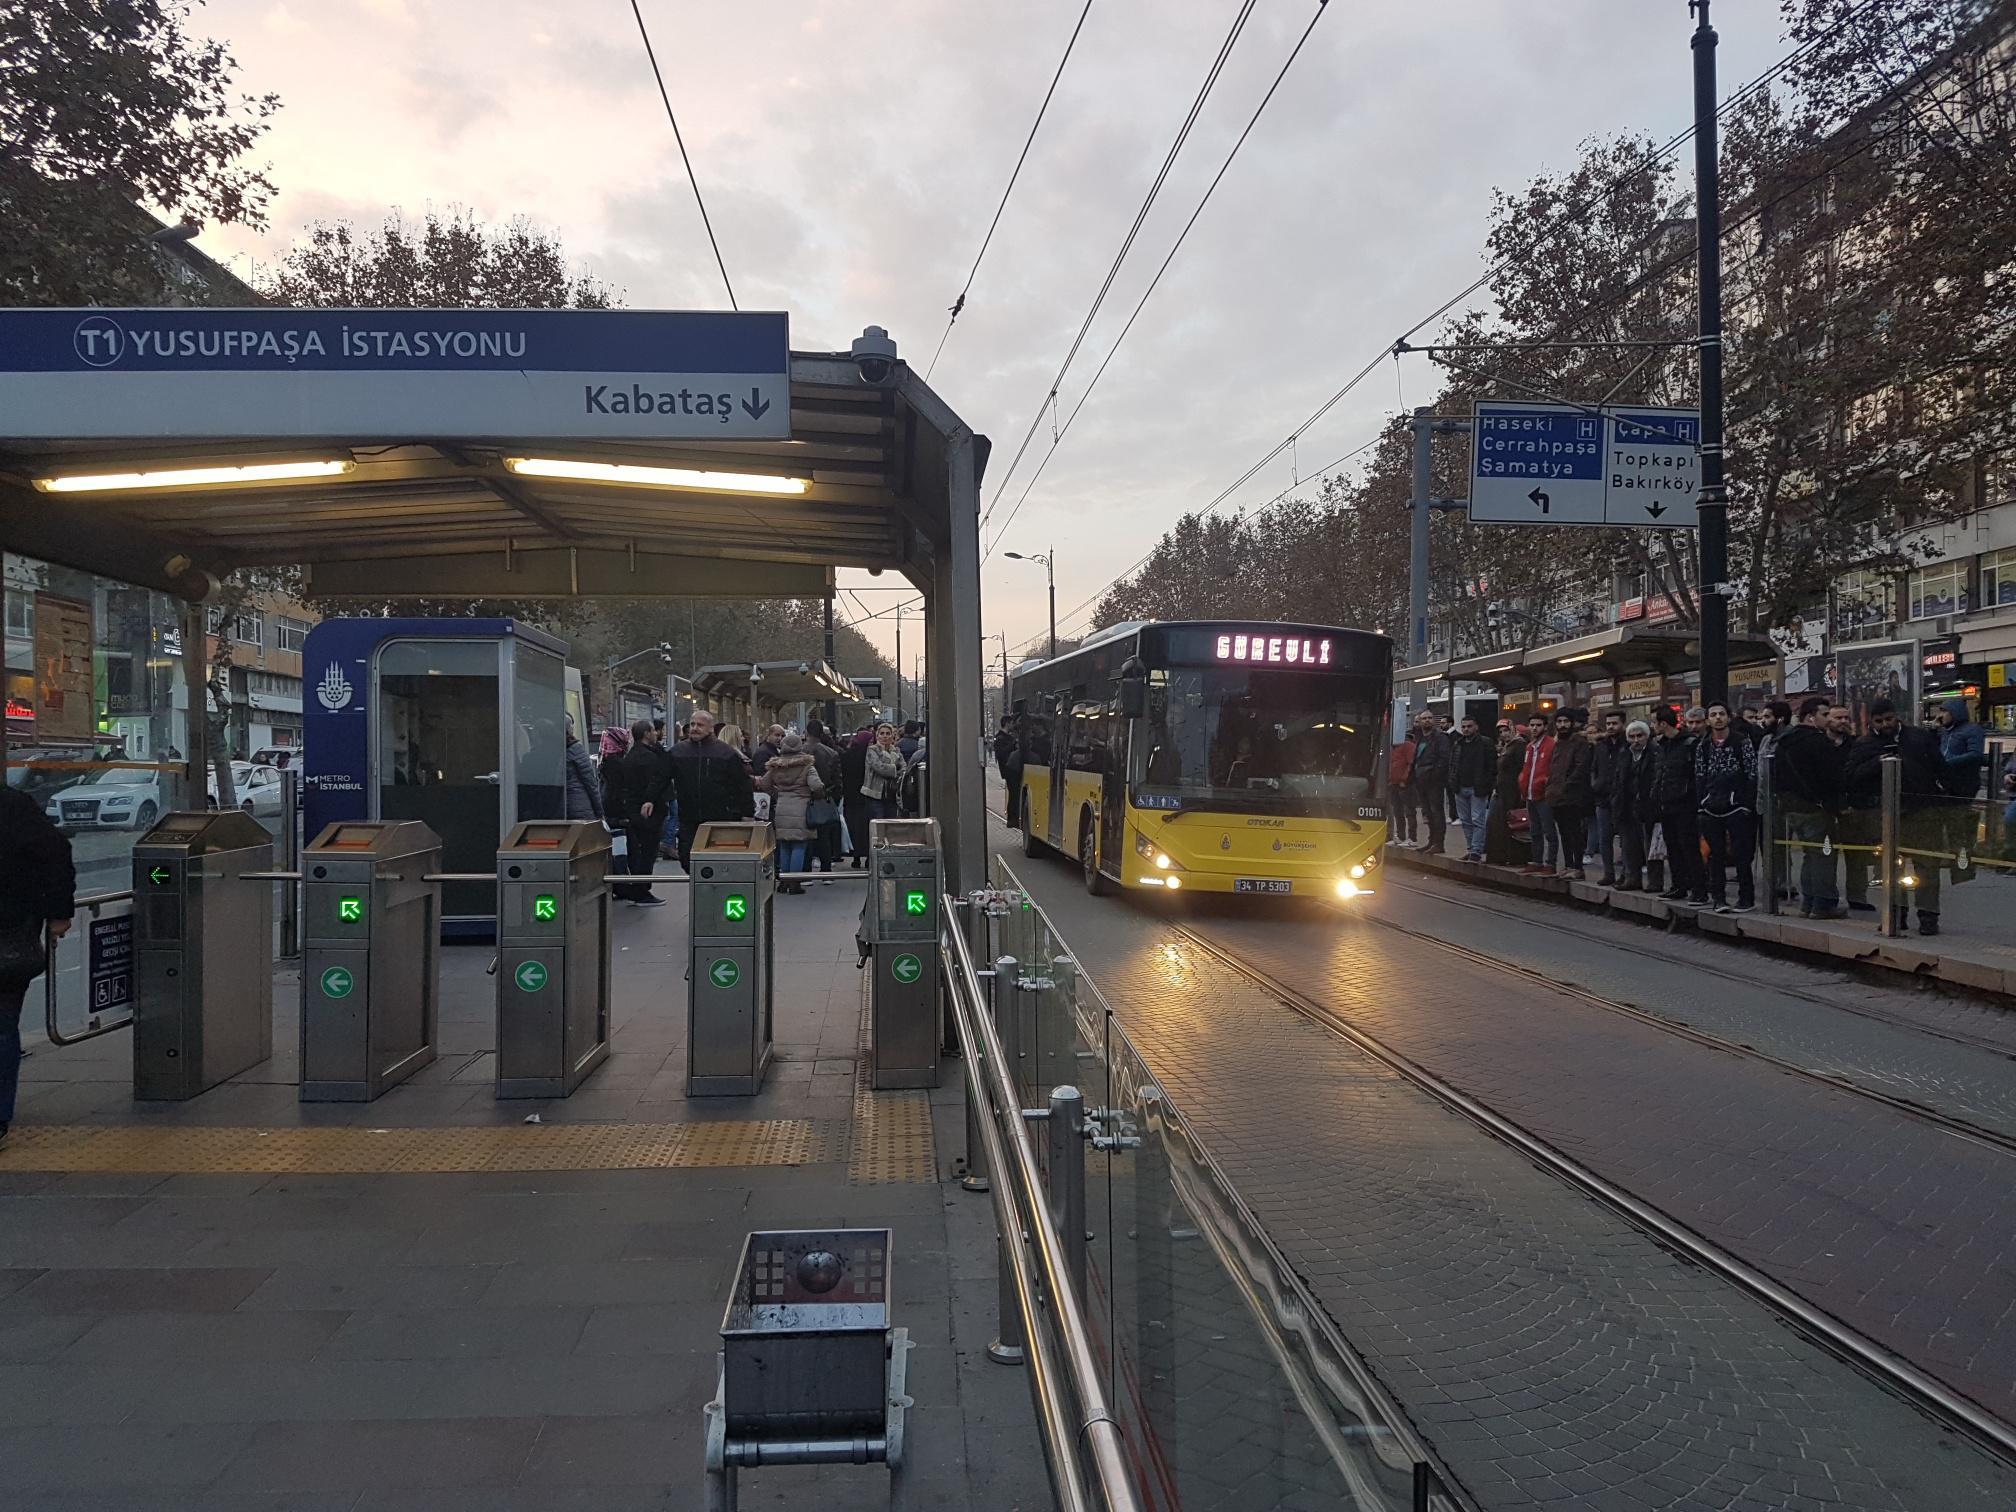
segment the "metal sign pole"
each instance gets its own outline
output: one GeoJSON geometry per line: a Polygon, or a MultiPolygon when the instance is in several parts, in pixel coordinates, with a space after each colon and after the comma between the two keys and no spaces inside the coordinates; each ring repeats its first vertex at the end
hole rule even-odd
{"type": "MultiPolygon", "coordinates": [[[[1430,558],[1431,445],[1434,428],[1432,407],[1417,408],[1408,424],[1414,439],[1412,494],[1410,501],[1409,640],[1409,665],[1418,669],[1426,663],[1428,651],[1428,585],[1430,558]]],[[[1426,706],[1421,683],[1417,680],[1409,685],[1410,714],[1419,714],[1426,706]]]]}
{"type": "Polygon", "coordinates": [[[1692,39],[1694,67],[1699,325],[1701,489],[1698,498],[1699,530],[1701,650],[1701,694],[1704,702],[1728,697],[1727,500],[1724,478],[1721,274],[1716,62],[1717,34],[1709,22],[1709,0],[1689,0],[1698,23],[1692,39]]]}

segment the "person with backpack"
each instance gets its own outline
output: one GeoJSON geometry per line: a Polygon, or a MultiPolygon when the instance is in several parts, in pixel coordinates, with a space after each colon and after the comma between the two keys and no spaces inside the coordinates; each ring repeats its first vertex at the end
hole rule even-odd
{"type": "MultiPolygon", "coordinates": [[[[1882,759],[1895,756],[1900,762],[1899,827],[1904,851],[1939,851],[1943,839],[1945,762],[1937,733],[1906,724],[1892,701],[1880,698],[1868,707],[1869,730],[1849,749],[1843,776],[1845,794],[1854,806],[1881,816],[1882,759]]],[[[1936,859],[1922,855],[1899,857],[1898,874],[1892,878],[1892,931],[1900,936],[1907,932],[1911,904],[1915,901],[1921,937],[1938,935],[1941,898],[1941,869],[1936,859]]]]}

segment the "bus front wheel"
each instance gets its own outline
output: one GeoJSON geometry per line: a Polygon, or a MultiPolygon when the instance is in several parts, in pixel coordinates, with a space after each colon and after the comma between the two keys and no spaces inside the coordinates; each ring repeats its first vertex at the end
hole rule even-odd
{"type": "Polygon", "coordinates": [[[1080,820],[1079,848],[1085,889],[1090,896],[1099,897],[1107,895],[1111,889],[1108,880],[1099,867],[1096,826],[1089,811],[1080,820]]]}

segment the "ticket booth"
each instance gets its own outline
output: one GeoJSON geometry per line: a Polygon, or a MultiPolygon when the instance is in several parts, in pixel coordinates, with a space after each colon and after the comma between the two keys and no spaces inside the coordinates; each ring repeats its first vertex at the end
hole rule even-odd
{"type": "MultiPolygon", "coordinates": [[[[520,820],[564,818],[566,642],[510,619],[333,618],[310,631],[304,648],[304,831],[313,836],[335,823],[366,820],[422,821],[440,838],[445,872],[489,874],[501,841],[520,820]]],[[[442,885],[443,935],[487,939],[495,929],[495,887],[487,881],[457,881],[442,885]]]]}

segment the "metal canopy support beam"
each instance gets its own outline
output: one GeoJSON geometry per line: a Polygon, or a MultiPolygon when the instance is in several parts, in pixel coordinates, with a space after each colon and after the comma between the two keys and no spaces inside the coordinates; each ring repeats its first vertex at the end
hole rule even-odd
{"type": "Polygon", "coordinates": [[[824,564],[688,556],[639,550],[634,554],[614,549],[523,547],[481,554],[316,562],[309,569],[309,593],[316,597],[349,596],[394,598],[631,597],[665,596],[738,598],[817,597],[829,591],[832,569],[824,564]]]}
{"type": "Polygon", "coordinates": [[[947,468],[949,544],[936,557],[930,594],[927,649],[930,683],[932,812],[939,819],[944,840],[947,891],[963,894],[985,886],[987,862],[983,778],[978,755],[981,732],[981,646],[979,559],[979,487],[975,438],[964,430],[948,440],[947,468]]]}
{"type": "Polygon", "coordinates": [[[49,495],[0,480],[0,538],[6,550],[88,572],[100,574],[181,597],[201,596],[205,585],[168,569],[177,557],[187,560],[186,553],[172,541],[123,525],[109,530],[102,510],[94,509],[90,502],[49,495]]]}

